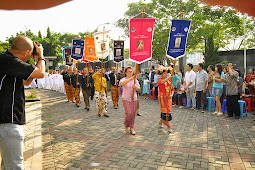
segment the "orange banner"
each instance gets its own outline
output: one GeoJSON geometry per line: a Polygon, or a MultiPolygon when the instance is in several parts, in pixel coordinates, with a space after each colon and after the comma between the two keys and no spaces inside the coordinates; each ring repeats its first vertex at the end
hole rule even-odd
{"type": "Polygon", "coordinates": [[[94,38],[90,37],[85,37],[85,52],[83,58],[83,60],[87,60],[92,61],[90,62],[96,61],[100,58],[96,57],[95,47],[94,38]]]}

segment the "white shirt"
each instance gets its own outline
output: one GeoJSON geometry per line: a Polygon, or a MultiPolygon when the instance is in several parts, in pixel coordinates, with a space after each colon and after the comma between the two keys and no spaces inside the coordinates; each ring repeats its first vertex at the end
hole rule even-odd
{"type": "Polygon", "coordinates": [[[185,74],[184,82],[185,81],[186,81],[186,85],[187,87],[189,83],[192,82],[192,84],[187,88],[194,88],[195,87],[195,83],[196,75],[194,71],[192,69],[191,71],[187,71],[185,74]]]}

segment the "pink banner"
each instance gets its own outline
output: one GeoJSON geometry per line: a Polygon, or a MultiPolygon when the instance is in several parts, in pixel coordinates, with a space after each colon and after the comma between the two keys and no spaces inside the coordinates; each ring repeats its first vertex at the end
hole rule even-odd
{"type": "Polygon", "coordinates": [[[152,55],[151,56],[152,50],[152,46],[153,32],[155,19],[153,18],[134,18],[130,20],[130,59],[139,64],[146,61],[151,59],[152,55]]]}

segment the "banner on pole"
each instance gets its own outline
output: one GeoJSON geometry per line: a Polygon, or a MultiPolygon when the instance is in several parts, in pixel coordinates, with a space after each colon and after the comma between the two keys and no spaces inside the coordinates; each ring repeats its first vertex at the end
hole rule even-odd
{"type": "Polygon", "coordinates": [[[97,61],[98,59],[97,55],[96,57],[95,47],[94,38],[92,37],[85,37],[85,52],[83,58],[83,60],[87,60],[92,62],[93,61],[97,61]]]}
{"type": "Polygon", "coordinates": [[[114,61],[116,62],[120,62],[124,60],[124,41],[122,40],[115,40],[114,43],[114,61]]]}
{"type": "Polygon", "coordinates": [[[167,57],[175,60],[176,59],[183,57],[185,55],[187,38],[188,38],[188,35],[190,28],[191,21],[189,20],[172,20],[172,25],[170,30],[168,46],[167,51],[167,57]]]}
{"type": "Polygon", "coordinates": [[[73,65],[73,59],[71,57],[71,50],[73,49],[69,48],[64,48],[64,54],[63,58],[65,58],[66,65],[71,66],[73,65]]]}
{"type": "Polygon", "coordinates": [[[133,61],[138,63],[139,64],[146,61],[150,60],[152,56],[151,54],[152,52],[152,44],[153,34],[155,19],[153,18],[134,18],[130,20],[130,59],[133,61]]]}
{"type": "Polygon", "coordinates": [[[95,45],[96,55],[99,59],[103,59],[107,57],[109,54],[109,31],[104,31],[106,32],[95,33],[94,37],[95,45]]]}
{"type": "Polygon", "coordinates": [[[84,50],[84,40],[73,40],[73,41],[72,45],[73,43],[72,53],[71,57],[76,60],[82,59],[83,58],[84,50]]]}

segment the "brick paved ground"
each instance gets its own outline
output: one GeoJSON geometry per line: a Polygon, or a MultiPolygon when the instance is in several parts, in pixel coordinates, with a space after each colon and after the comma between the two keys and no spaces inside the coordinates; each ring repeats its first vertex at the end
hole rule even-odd
{"type": "Polygon", "coordinates": [[[38,93],[42,100],[42,138],[43,169],[93,169],[90,163],[100,163],[99,169],[180,169],[255,169],[255,126],[254,117],[250,113],[248,117],[238,120],[223,117],[219,118],[212,114],[174,108],[172,125],[173,133],[169,134],[166,128],[162,129],[158,128],[159,112],[159,106],[157,101],[151,100],[145,100],[141,96],[140,109],[141,117],[136,117],[135,126],[136,133],[135,137],[125,133],[123,124],[124,118],[124,111],[121,101],[119,110],[114,110],[111,101],[110,96],[108,96],[109,101],[108,110],[110,118],[101,117],[97,117],[95,105],[94,101],[91,102],[91,108],[88,113],[84,108],[84,103],[78,108],[72,103],[67,103],[64,95],[54,91],[40,90],[38,93]]]}

